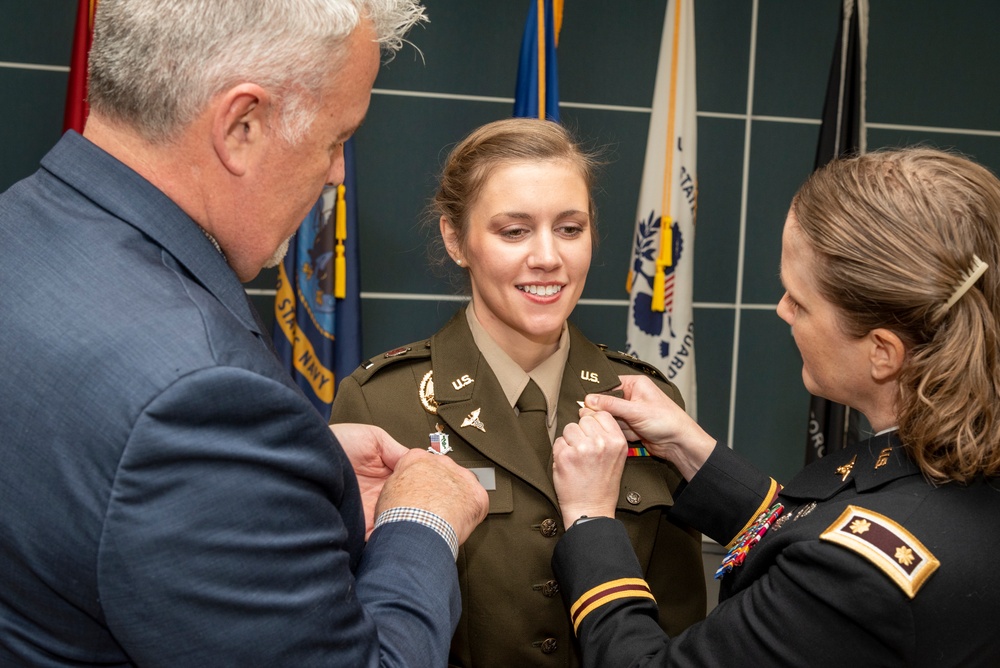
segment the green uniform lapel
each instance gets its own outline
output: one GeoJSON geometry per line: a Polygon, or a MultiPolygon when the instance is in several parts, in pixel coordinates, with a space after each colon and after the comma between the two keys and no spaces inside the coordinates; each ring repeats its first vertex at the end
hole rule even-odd
{"type": "Polygon", "coordinates": [[[558,412],[557,435],[561,434],[567,424],[578,422],[580,404],[587,394],[600,393],[621,397],[622,393],[614,389],[620,385],[618,372],[608,359],[601,348],[590,342],[577,327],[569,322],[570,350],[561,385],[558,412]]]}
{"type": "Polygon", "coordinates": [[[533,457],[524,455],[532,450],[524,435],[496,377],[476,347],[463,310],[458,313],[431,340],[431,350],[435,396],[438,406],[438,416],[462,439],[489,459],[542,492],[555,505],[557,501],[551,478],[551,467],[547,470],[533,457]],[[483,426],[482,431],[472,424],[475,410],[483,426]]]}

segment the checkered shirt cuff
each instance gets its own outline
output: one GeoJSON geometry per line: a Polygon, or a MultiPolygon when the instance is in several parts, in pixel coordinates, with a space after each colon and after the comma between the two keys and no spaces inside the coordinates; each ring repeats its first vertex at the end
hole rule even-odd
{"type": "Polygon", "coordinates": [[[395,507],[381,513],[376,520],[375,529],[387,523],[403,521],[415,522],[432,529],[446,541],[453,556],[457,561],[458,551],[458,542],[456,533],[451,525],[441,517],[431,512],[419,508],[409,507],[395,507]]]}

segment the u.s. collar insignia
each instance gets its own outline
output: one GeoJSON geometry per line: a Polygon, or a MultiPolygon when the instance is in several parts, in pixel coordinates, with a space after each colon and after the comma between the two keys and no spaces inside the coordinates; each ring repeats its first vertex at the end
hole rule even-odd
{"type": "Polygon", "coordinates": [[[444,433],[442,426],[439,424],[435,424],[436,431],[430,434],[430,445],[427,450],[433,454],[444,455],[452,451],[452,449],[449,444],[448,435],[444,433]]]}
{"type": "Polygon", "coordinates": [[[469,415],[465,417],[461,426],[464,427],[471,426],[483,432],[486,432],[484,424],[479,417],[481,411],[481,407],[472,411],[469,415]]]}
{"type": "Polygon", "coordinates": [[[903,527],[886,516],[857,506],[849,505],[833,524],[820,535],[820,539],[835,543],[862,556],[881,570],[890,578],[912,599],[941,563],[934,556],[919,540],[903,527]]]}
{"type": "Polygon", "coordinates": [[[885,447],[880,453],[874,468],[877,469],[887,464],[892,451],[892,447],[885,447]]]}
{"type": "Polygon", "coordinates": [[[419,385],[419,396],[421,404],[429,413],[436,415],[438,404],[435,399],[434,395],[433,370],[429,370],[423,377],[419,385]]]}

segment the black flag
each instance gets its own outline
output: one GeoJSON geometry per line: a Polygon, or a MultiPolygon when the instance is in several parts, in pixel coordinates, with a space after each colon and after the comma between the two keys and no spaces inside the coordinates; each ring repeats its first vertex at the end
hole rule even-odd
{"type": "MultiPolygon", "coordinates": [[[[861,153],[865,150],[864,124],[865,94],[864,88],[867,44],[868,0],[843,0],[840,25],[830,70],[814,167],[818,169],[836,157],[861,153]]],[[[859,414],[848,407],[816,396],[811,396],[805,459],[807,465],[828,453],[859,440],[859,414]]]]}

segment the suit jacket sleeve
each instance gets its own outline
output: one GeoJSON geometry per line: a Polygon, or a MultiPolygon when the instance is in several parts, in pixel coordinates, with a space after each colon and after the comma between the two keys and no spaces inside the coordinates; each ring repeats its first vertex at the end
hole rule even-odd
{"type": "Polygon", "coordinates": [[[323,422],[290,387],[242,369],[218,367],[187,374],[158,395],[147,407],[134,426],[118,468],[101,538],[98,576],[103,610],[109,627],[136,665],[307,666],[444,665],[460,607],[455,566],[446,544],[432,530],[412,523],[395,523],[376,530],[363,550],[363,521],[356,482],[348,460],[323,422]]]}

